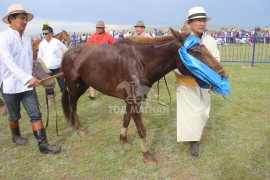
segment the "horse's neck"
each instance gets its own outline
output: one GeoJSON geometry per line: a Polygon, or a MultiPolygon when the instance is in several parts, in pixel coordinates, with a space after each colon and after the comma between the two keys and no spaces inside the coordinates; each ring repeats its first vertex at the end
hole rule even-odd
{"type": "Polygon", "coordinates": [[[53,37],[59,40],[63,39],[62,38],[62,37],[61,33],[59,33],[53,37]]]}
{"type": "Polygon", "coordinates": [[[145,68],[150,72],[147,72],[147,74],[149,74],[151,81],[155,82],[162,78],[164,76],[175,68],[176,68],[176,60],[178,56],[176,52],[177,52],[177,48],[174,43],[170,45],[167,45],[163,47],[157,47],[155,50],[155,54],[151,62],[146,65],[149,66],[145,68]],[[163,52],[165,53],[160,53],[163,52]]]}

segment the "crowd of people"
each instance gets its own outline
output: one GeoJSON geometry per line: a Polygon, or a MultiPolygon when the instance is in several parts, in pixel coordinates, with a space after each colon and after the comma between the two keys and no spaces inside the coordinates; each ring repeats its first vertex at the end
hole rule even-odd
{"type": "Polygon", "coordinates": [[[220,43],[228,43],[226,44],[233,43],[252,43],[253,41],[254,36],[256,35],[257,42],[268,43],[270,42],[269,30],[268,26],[265,26],[263,29],[258,26],[255,28],[249,29],[251,28],[247,27],[244,29],[239,29],[239,30],[235,28],[227,29],[229,28],[222,28],[219,30],[211,30],[207,31],[207,33],[216,39],[218,46],[219,44],[220,43]]]}
{"type": "MultiPolygon", "coordinates": [[[[126,30],[116,31],[112,29],[108,32],[113,38],[113,39],[117,41],[127,37],[131,36],[136,32],[134,31],[126,30]]],[[[86,42],[87,40],[91,35],[91,33],[85,33],[79,34],[81,33],[75,33],[74,31],[74,33],[70,35],[72,44],[70,45],[72,46],[77,45],[75,44],[86,42]]],[[[161,36],[164,35],[168,35],[170,34],[169,30],[163,31],[159,29],[155,29],[151,32],[147,32],[149,33],[151,37],[161,36]]]]}
{"type": "MultiPolygon", "coordinates": [[[[255,33],[255,28],[250,29],[252,28],[246,27],[245,29],[227,28],[222,28],[218,30],[211,30],[205,29],[206,34],[210,35],[211,36],[217,40],[217,44],[219,45],[220,37],[226,43],[237,43],[237,39],[241,39],[245,38],[249,41],[247,42],[252,42],[252,38],[254,37],[255,33]]],[[[270,43],[269,28],[270,27],[266,26],[264,28],[260,28],[261,27],[256,27],[256,37],[257,37],[261,39],[260,41],[266,43],[270,43]]],[[[70,45],[73,46],[79,43],[86,42],[87,40],[91,35],[91,33],[84,33],[82,34],[78,33],[74,33],[70,35],[72,44],[70,45]]],[[[135,31],[126,30],[116,31],[112,29],[108,32],[116,41],[131,36],[134,32],[135,31]]],[[[154,28],[153,31],[147,32],[153,37],[167,35],[171,34],[170,33],[169,29],[167,30],[163,30],[154,28]]],[[[241,43],[240,40],[239,43],[241,43]]]]}

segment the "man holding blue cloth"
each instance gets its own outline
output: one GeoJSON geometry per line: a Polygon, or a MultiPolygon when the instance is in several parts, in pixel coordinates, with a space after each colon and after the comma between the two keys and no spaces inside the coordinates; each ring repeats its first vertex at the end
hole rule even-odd
{"type": "MultiPolygon", "coordinates": [[[[193,156],[198,156],[200,152],[199,149],[199,143],[203,130],[209,116],[211,102],[209,89],[204,89],[200,88],[196,81],[193,77],[187,76],[182,75],[178,70],[173,70],[176,74],[176,86],[177,108],[177,142],[190,142],[190,154],[193,156]]],[[[205,34],[206,24],[211,18],[206,16],[205,11],[203,7],[194,7],[189,10],[188,18],[184,23],[189,26],[192,34],[199,38],[206,47],[219,62],[220,60],[220,54],[215,41],[211,36],[205,34]]]]}

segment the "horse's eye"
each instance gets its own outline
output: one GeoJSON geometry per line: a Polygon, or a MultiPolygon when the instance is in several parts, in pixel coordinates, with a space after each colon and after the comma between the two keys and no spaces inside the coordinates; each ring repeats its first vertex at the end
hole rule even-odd
{"type": "Polygon", "coordinates": [[[197,56],[201,55],[201,52],[197,50],[190,50],[188,53],[192,55],[197,55],[197,56]]]}
{"type": "Polygon", "coordinates": [[[197,55],[200,55],[202,53],[199,51],[195,51],[196,56],[197,55]]]}

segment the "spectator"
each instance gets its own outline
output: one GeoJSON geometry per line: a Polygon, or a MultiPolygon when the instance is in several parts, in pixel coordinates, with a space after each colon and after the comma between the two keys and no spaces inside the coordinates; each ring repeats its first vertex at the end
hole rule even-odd
{"type": "Polygon", "coordinates": [[[151,37],[151,35],[146,32],[145,31],[145,26],[143,21],[137,21],[136,25],[133,27],[135,27],[135,31],[132,36],[136,36],[147,37],[151,37]]]}
{"type": "Polygon", "coordinates": [[[86,36],[84,33],[81,37],[82,42],[86,42],[87,37],[86,36]]]}
{"type": "MultiPolygon", "coordinates": [[[[44,39],[39,45],[38,58],[39,58],[43,61],[47,68],[51,71],[51,75],[55,75],[61,72],[60,68],[63,54],[67,49],[67,48],[62,42],[55,38],[53,38],[53,30],[50,26],[46,26],[42,28],[42,33],[44,37],[44,39]]],[[[53,104],[54,100],[54,96],[55,94],[53,89],[46,89],[46,93],[48,100],[48,107],[49,107],[53,104]]],[[[64,89],[64,81],[63,77],[58,77],[57,80],[61,93],[64,89]]]]}

